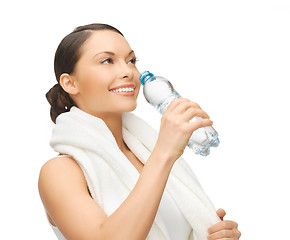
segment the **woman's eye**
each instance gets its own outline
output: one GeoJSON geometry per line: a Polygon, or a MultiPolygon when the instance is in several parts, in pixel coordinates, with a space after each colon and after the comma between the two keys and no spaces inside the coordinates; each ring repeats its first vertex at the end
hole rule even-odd
{"type": "Polygon", "coordinates": [[[135,63],[139,60],[135,57],[130,60],[130,62],[133,64],[137,64],[135,63]]]}
{"type": "Polygon", "coordinates": [[[103,61],[101,62],[104,63],[108,61],[112,62],[112,58],[108,58],[103,61]]]}
{"type": "MultiPolygon", "coordinates": [[[[108,58],[104,60],[100,63],[107,63],[105,64],[113,63],[113,59],[112,58],[108,58]]],[[[137,64],[135,63],[139,60],[135,57],[133,58],[129,61],[129,62],[133,64],[137,64]]]]}

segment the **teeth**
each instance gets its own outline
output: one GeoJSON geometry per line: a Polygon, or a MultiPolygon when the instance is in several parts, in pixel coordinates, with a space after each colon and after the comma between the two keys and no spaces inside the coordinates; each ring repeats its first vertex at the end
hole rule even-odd
{"type": "Polygon", "coordinates": [[[111,90],[109,91],[118,92],[129,92],[134,91],[134,88],[129,88],[131,87],[127,88],[120,88],[115,90],[111,90]]]}

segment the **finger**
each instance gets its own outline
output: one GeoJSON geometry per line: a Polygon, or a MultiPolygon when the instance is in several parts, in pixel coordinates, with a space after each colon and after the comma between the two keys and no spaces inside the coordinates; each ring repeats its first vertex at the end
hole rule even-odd
{"type": "Polygon", "coordinates": [[[213,121],[209,119],[199,119],[192,122],[189,122],[189,125],[190,129],[192,132],[198,129],[199,128],[213,125],[213,121]]]}
{"type": "Polygon", "coordinates": [[[223,218],[226,214],[225,210],[221,208],[216,211],[217,215],[221,218],[222,221],[223,219],[223,218]]]}
{"type": "Polygon", "coordinates": [[[209,119],[209,117],[203,110],[195,108],[189,108],[184,112],[183,117],[184,117],[186,121],[188,121],[193,120],[190,122],[192,122],[198,119],[194,118],[194,117],[199,116],[197,117],[202,117],[204,119],[209,119]]]}
{"type": "Polygon", "coordinates": [[[173,103],[171,107],[173,112],[174,110],[175,112],[176,113],[181,113],[181,112],[183,113],[186,109],[191,107],[194,108],[201,109],[200,105],[195,102],[193,102],[190,100],[186,98],[180,98],[176,99],[175,98],[172,102],[176,103],[175,104],[175,106],[173,103]]]}
{"type": "Polygon", "coordinates": [[[174,111],[177,113],[181,113],[185,112],[188,108],[200,109],[202,110],[200,106],[198,106],[200,105],[196,103],[189,100],[185,98],[184,98],[185,100],[181,102],[180,103],[179,105],[175,107],[174,111]]]}
{"type": "Polygon", "coordinates": [[[167,107],[167,108],[164,114],[166,113],[170,113],[171,112],[175,109],[176,109],[176,108],[179,104],[183,102],[188,101],[188,99],[184,98],[175,98],[177,99],[173,99],[167,107]]]}
{"type": "Polygon", "coordinates": [[[236,223],[234,221],[228,220],[224,220],[215,224],[209,228],[208,227],[208,232],[209,234],[222,230],[226,229],[230,230],[236,228],[236,223]]]}
{"type": "Polygon", "coordinates": [[[228,238],[232,239],[236,236],[233,231],[234,230],[230,230],[226,229],[225,230],[221,230],[208,235],[208,239],[211,240],[220,239],[218,240],[222,239],[226,239],[228,238]]]}
{"type": "Polygon", "coordinates": [[[226,213],[226,211],[222,208],[220,208],[216,211],[220,212],[224,212],[225,215],[226,213]]]}
{"type": "Polygon", "coordinates": [[[234,235],[238,240],[241,236],[241,232],[237,229],[234,229],[234,235]]]}

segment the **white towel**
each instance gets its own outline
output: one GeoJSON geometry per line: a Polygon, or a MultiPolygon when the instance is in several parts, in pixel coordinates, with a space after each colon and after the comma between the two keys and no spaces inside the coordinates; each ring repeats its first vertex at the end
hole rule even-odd
{"type": "MultiPolygon", "coordinates": [[[[139,177],[139,173],[119,148],[112,133],[102,119],[89,114],[76,107],[72,107],[69,112],[62,113],[57,117],[50,142],[51,147],[57,152],[72,156],[81,168],[85,176],[90,191],[94,200],[102,209],[109,216],[117,209],[130,193],[134,187],[139,177]]],[[[174,164],[171,170],[167,183],[166,188],[191,226],[193,230],[190,235],[189,240],[206,240],[208,235],[208,228],[221,220],[217,215],[214,206],[203,190],[191,168],[181,156],[174,164]]],[[[154,129],[146,122],[131,112],[124,112],[122,115],[122,128],[123,138],[125,142],[130,149],[144,165],[147,160],[154,148],[158,137],[158,132],[154,129]]],[[[165,225],[157,210],[156,216],[146,240],[166,240],[170,239],[165,225]]]]}

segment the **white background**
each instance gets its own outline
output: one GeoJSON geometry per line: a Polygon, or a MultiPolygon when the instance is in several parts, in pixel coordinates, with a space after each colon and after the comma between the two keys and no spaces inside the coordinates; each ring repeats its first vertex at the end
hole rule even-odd
{"type": "MultiPolygon", "coordinates": [[[[1,192],[0,217],[1,239],[57,239],[48,224],[38,192],[37,184],[39,171],[42,165],[57,154],[48,146],[53,125],[49,115],[49,105],[44,95],[56,82],[53,67],[54,52],[62,38],[78,26],[91,23],[108,23],[121,31],[140,60],[137,64],[139,71],[148,70],[169,79],[176,89],[182,96],[200,104],[214,122],[213,127],[218,131],[221,143],[208,157],[197,156],[187,147],[183,157],[192,167],[207,194],[217,208],[224,208],[227,213],[224,219],[236,221],[242,234],[241,239],[287,239],[289,235],[289,184],[290,180],[289,167],[289,122],[290,30],[290,1],[227,1],[223,0],[219,1],[88,1],[84,0],[74,3],[70,1],[11,1],[0,5],[0,14],[1,92],[0,96],[1,112],[1,159],[0,176],[1,192]]],[[[150,123],[155,129],[159,130],[160,114],[145,101],[141,87],[135,113],[150,123]]]]}

